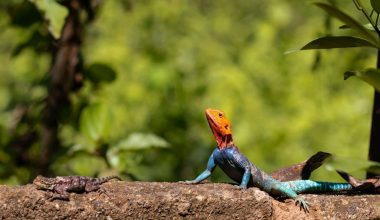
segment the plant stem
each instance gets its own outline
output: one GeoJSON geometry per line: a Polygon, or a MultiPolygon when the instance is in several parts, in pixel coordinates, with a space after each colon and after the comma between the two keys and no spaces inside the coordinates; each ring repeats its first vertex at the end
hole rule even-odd
{"type": "MultiPolygon", "coordinates": [[[[380,94],[379,92],[375,90],[374,93],[374,99],[372,113],[372,118],[371,129],[370,138],[369,151],[368,156],[369,160],[380,162],[380,109],[380,94]]],[[[376,67],[380,70],[380,50],[378,50],[377,59],[377,63],[376,67]]],[[[375,176],[375,174],[373,173],[367,172],[367,178],[375,176]]]]}
{"type": "MultiPolygon", "coordinates": [[[[374,92],[374,97],[372,113],[372,118],[370,136],[369,151],[368,156],[369,160],[380,162],[380,94],[376,89],[374,92]]],[[[353,0],[354,3],[358,10],[362,11],[363,14],[373,27],[377,34],[379,39],[380,39],[380,31],[376,24],[378,24],[372,21],[371,17],[364,9],[360,2],[360,0],[353,0]]],[[[376,68],[380,70],[380,50],[378,50],[377,53],[377,61],[376,68]]],[[[369,172],[367,172],[367,178],[375,176],[376,174],[369,172]]]]}

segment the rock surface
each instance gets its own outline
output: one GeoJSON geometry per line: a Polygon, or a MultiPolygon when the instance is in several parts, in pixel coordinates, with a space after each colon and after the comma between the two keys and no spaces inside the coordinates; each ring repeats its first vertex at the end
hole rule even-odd
{"type": "Polygon", "coordinates": [[[295,206],[293,200],[278,201],[256,188],[250,188],[246,190],[240,190],[230,184],[208,183],[196,185],[187,185],[182,183],[152,182],[127,182],[117,181],[103,184],[102,187],[107,193],[92,192],[85,194],[79,194],[71,193],[69,201],[56,200],[52,201],[47,200],[47,192],[35,189],[34,185],[16,186],[0,186],[0,219],[126,219],[369,219],[380,218],[380,195],[319,195],[309,194],[304,197],[313,204],[309,213],[305,213],[295,206]]]}

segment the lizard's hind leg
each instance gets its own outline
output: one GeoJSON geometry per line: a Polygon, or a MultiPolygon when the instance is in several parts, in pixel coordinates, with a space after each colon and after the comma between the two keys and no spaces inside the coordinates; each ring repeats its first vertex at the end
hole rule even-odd
{"type": "Polygon", "coordinates": [[[285,196],[295,200],[295,202],[296,206],[300,205],[300,209],[302,209],[306,212],[309,212],[309,208],[311,204],[305,200],[303,196],[298,195],[295,191],[286,184],[285,184],[282,182],[278,182],[272,186],[271,192],[274,194],[285,196]]]}
{"type": "Polygon", "coordinates": [[[109,199],[110,197],[107,193],[107,191],[103,188],[101,188],[101,186],[98,182],[94,181],[92,182],[87,183],[85,187],[85,191],[86,193],[95,191],[100,193],[101,194],[105,194],[109,199]]]}

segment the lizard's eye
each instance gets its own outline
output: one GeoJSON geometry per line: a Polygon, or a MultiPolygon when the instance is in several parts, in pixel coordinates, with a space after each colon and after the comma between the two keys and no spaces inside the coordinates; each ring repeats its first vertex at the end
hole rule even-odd
{"type": "Polygon", "coordinates": [[[220,111],[219,114],[218,114],[221,119],[223,115],[220,111]]]}

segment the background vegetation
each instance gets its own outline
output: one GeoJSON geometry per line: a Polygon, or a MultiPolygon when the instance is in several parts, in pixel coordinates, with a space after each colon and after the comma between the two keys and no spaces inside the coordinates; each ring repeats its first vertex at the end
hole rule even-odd
{"type": "MultiPolygon", "coordinates": [[[[323,51],[307,51],[284,56],[284,51],[304,45],[312,39],[323,35],[345,33],[350,30],[337,28],[343,24],[307,2],[270,0],[264,1],[172,1],[104,1],[97,7],[94,19],[91,23],[83,22],[81,57],[84,78],[79,88],[70,94],[70,106],[66,109],[60,109],[58,129],[59,145],[55,146],[46,166],[41,167],[42,136],[45,131],[41,123],[44,116],[45,101],[49,90],[49,73],[52,63],[51,46],[54,39],[46,30],[59,27],[65,14],[58,9],[49,18],[56,18],[58,25],[52,26],[38,1],[11,0],[0,2],[0,58],[2,64],[0,70],[0,182],[11,184],[27,183],[38,173],[49,175],[81,175],[98,176],[117,174],[131,180],[164,181],[175,181],[193,178],[204,169],[215,143],[204,116],[204,109],[208,107],[223,109],[231,119],[235,142],[249,159],[265,170],[269,171],[301,161],[320,150],[342,156],[367,159],[373,89],[355,78],[343,82],[343,73],[348,69],[359,69],[376,65],[376,51],[359,49],[323,51]]],[[[312,177],[321,180],[338,180],[336,174],[322,169],[312,177]]],[[[360,15],[353,3],[345,1],[332,2],[351,12],[352,16],[360,15]]],[[[218,169],[212,180],[226,182],[226,178],[218,169]]],[[[50,30],[59,36],[59,30],[50,30]]],[[[356,174],[363,178],[364,171],[356,174]]]]}

